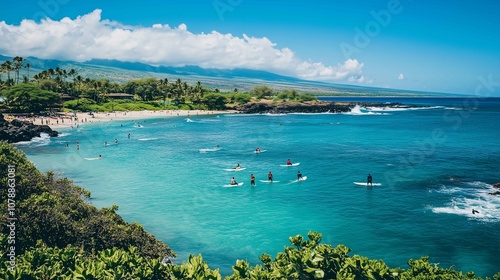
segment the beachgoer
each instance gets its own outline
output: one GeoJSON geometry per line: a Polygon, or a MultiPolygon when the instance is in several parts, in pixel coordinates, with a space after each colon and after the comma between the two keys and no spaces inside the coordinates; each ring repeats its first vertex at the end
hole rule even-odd
{"type": "Polygon", "coordinates": [[[230,185],[236,185],[239,183],[236,182],[234,177],[232,177],[230,181],[230,185]]]}
{"type": "Polygon", "coordinates": [[[130,133],[126,136],[128,136],[129,139],[130,137],[130,133]]]}
{"type": "Polygon", "coordinates": [[[118,144],[118,140],[116,138],[115,140],[115,144],[118,144]]]}
{"type": "Polygon", "coordinates": [[[236,169],[241,169],[241,164],[240,166],[239,162],[235,168],[236,169]]]}
{"type": "Polygon", "coordinates": [[[292,165],[292,163],[290,159],[288,159],[286,164],[288,165],[292,165]]]}
{"type": "Polygon", "coordinates": [[[255,184],[255,178],[254,174],[251,174],[250,177],[250,183],[253,187],[255,184]]]}
{"type": "Polygon", "coordinates": [[[106,140],[104,143],[104,146],[108,146],[108,144],[106,140]]]}
{"type": "Polygon", "coordinates": [[[272,175],[271,171],[269,171],[268,175],[268,179],[271,183],[273,180],[273,173],[272,175]]]}
{"type": "Polygon", "coordinates": [[[79,144],[76,145],[76,150],[79,150],[79,144]]]}
{"type": "Polygon", "coordinates": [[[258,153],[261,152],[260,148],[257,147],[255,151],[258,153]]]}
{"type": "Polygon", "coordinates": [[[300,171],[298,171],[297,176],[297,180],[302,180],[303,178],[303,177],[300,171]]]}
{"type": "Polygon", "coordinates": [[[101,159],[102,157],[102,155],[99,155],[98,158],[101,159]]]}
{"type": "Polygon", "coordinates": [[[368,185],[373,186],[372,183],[372,175],[370,174],[368,174],[367,179],[367,187],[368,185]]]}

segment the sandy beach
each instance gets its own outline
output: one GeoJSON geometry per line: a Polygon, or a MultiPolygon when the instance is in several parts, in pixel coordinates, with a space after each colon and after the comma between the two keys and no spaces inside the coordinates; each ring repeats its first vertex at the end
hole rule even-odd
{"type": "Polygon", "coordinates": [[[145,110],[143,111],[104,112],[94,112],[93,114],[87,113],[59,113],[58,116],[43,117],[39,116],[35,117],[22,117],[5,114],[5,119],[10,120],[16,118],[25,121],[29,121],[37,125],[49,125],[53,130],[68,128],[73,128],[83,124],[103,122],[110,122],[120,120],[137,120],[151,118],[172,117],[181,116],[190,117],[188,116],[227,114],[236,113],[236,111],[224,111],[202,110],[163,110],[153,111],[145,110]]]}

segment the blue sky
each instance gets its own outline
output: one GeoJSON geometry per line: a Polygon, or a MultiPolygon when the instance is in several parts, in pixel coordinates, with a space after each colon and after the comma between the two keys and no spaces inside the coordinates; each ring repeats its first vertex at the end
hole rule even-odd
{"type": "Polygon", "coordinates": [[[240,67],[263,70],[308,79],[369,86],[456,93],[500,96],[500,2],[491,0],[479,1],[380,0],[368,1],[353,0],[285,1],[237,0],[132,1],[25,0],[19,3],[1,1],[0,7],[0,53],[6,55],[36,56],[44,58],[67,59],[82,61],[94,58],[107,58],[167,65],[199,65],[203,67],[228,68],[240,67]],[[51,18],[50,22],[40,22],[45,17],[51,18]]]}

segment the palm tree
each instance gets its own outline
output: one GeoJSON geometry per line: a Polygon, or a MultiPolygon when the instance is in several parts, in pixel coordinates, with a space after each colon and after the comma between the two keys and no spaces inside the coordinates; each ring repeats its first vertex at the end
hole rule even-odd
{"type": "Polygon", "coordinates": [[[5,61],[1,66],[2,72],[7,73],[8,77],[7,81],[11,80],[10,79],[10,71],[14,70],[13,69],[12,62],[10,61],[5,61]]]}
{"type": "Polygon", "coordinates": [[[16,73],[16,84],[20,83],[19,82],[20,76],[20,69],[23,68],[23,63],[25,60],[25,59],[19,56],[17,56],[13,58],[13,66],[16,73]]]}
{"type": "Polygon", "coordinates": [[[26,70],[27,68],[28,82],[30,79],[29,69],[31,68],[31,66],[28,62],[25,66],[26,70]]]}

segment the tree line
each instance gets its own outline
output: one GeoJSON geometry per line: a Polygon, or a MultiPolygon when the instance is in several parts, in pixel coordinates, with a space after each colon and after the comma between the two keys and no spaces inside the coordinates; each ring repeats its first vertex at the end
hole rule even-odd
{"type": "MultiPolygon", "coordinates": [[[[84,78],[74,69],[50,68],[39,72],[31,76],[29,71],[32,67],[24,58],[17,56],[11,61],[6,61],[1,64],[0,71],[0,94],[5,100],[5,105],[17,111],[24,112],[36,112],[43,107],[49,108],[62,107],[73,110],[91,110],[97,108],[108,108],[93,106],[93,104],[100,105],[113,101],[109,94],[118,93],[132,94],[137,101],[146,102],[154,102],[163,104],[163,109],[167,103],[171,108],[182,109],[184,104],[189,104],[189,109],[208,109],[213,110],[226,109],[228,104],[243,104],[252,100],[269,99],[296,101],[304,101],[317,100],[314,96],[298,92],[294,89],[288,89],[278,92],[265,85],[257,85],[248,92],[239,92],[237,88],[230,92],[223,93],[216,89],[206,88],[199,80],[194,85],[180,79],[170,80],[166,78],[159,79],[155,78],[144,78],[132,80],[122,84],[105,79],[98,79],[84,78]],[[62,104],[62,96],[76,100],[62,104]],[[37,102],[41,106],[29,106],[28,102],[37,102]],[[21,69],[26,69],[25,73],[21,76],[21,69]],[[7,79],[3,80],[4,74],[7,74],[7,79]],[[58,93],[59,99],[52,93],[58,93]],[[49,96],[46,98],[39,98],[42,96],[49,96]]],[[[114,110],[113,105],[110,110],[114,110]]]]}

